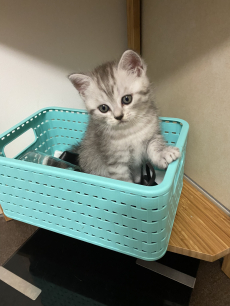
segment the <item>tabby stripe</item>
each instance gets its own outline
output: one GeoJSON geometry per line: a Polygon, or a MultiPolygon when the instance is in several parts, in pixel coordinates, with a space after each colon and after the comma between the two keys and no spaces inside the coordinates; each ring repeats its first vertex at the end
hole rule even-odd
{"type": "Polygon", "coordinates": [[[109,166],[122,165],[126,165],[127,163],[127,161],[121,162],[123,161],[116,162],[118,161],[112,161],[106,164],[109,166]]]}
{"type": "Polygon", "coordinates": [[[150,90],[149,89],[145,91],[142,90],[137,92],[136,94],[143,95],[144,96],[149,94],[150,90]]]}

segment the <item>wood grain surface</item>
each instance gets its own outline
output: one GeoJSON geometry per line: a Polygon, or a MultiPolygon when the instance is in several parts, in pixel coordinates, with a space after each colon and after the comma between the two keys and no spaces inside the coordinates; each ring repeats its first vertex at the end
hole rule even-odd
{"type": "Polygon", "coordinates": [[[169,243],[168,250],[169,251],[212,262],[230,253],[230,217],[228,216],[201,193],[187,181],[185,179],[182,192],[169,243]]]}

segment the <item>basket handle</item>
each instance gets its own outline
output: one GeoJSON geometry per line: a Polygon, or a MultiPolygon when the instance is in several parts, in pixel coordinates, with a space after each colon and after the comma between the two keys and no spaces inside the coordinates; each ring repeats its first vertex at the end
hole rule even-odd
{"type": "Polygon", "coordinates": [[[27,118],[27,119],[21,122],[5,132],[0,135],[0,156],[5,157],[6,157],[4,150],[5,147],[12,142],[29,130],[32,129],[34,133],[35,138],[32,144],[37,141],[37,136],[35,128],[35,123],[34,125],[33,120],[29,120],[32,118],[27,118]]]}

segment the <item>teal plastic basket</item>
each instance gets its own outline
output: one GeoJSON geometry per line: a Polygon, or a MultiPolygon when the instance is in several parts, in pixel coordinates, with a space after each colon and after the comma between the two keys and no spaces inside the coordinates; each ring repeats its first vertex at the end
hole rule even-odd
{"type": "Polygon", "coordinates": [[[169,165],[162,183],[157,186],[150,187],[68,170],[30,163],[18,159],[23,154],[31,150],[36,150],[52,155],[57,150],[64,151],[71,145],[81,140],[87,126],[88,116],[86,111],[53,107],[43,109],[32,115],[0,136],[0,202],[6,215],[11,218],[75,238],[145,260],[156,260],[163,256],[166,252],[183,184],[184,165],[188,128],[188,123],[181,119],[167,118],[160,118],[162,132],[168,144],[178,146],[182,153],[180,158],[169,165]],[[25,132],[32,127],[36,138],[33,143],[14,158],[5,158],[4,147],[25,132]]]}

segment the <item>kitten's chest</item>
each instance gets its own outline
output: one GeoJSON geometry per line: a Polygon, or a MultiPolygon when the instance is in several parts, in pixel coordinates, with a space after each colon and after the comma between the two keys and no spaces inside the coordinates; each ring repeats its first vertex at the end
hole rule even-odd
{"type": "Polygon", "coordinates": [[[119,156],[125,159],[127,162],[131,160],[135,163],[139,163],[143,156],[146,149],[145,143],[146,143],[145,139],[140,137],[138,137],[134,134],[135,135],[130,135],[127,137],[123,137],[119,139],[113,140],[111,140],[111,144],[110,148],[111,150],[111,154],[119,156]]]}
{"type": "Polygon", "coordinates": [[[153,127],[152,124],[142,124],[140,123],[125,131],[122,131],[111,134],[109,138],[105,138],[108,140],[108,144],[109,150],[108,155],[116,158],[125,162],[130,162],[138,165],[146,154],[146,147],[149,140],[152,136],[153,127]]]}

